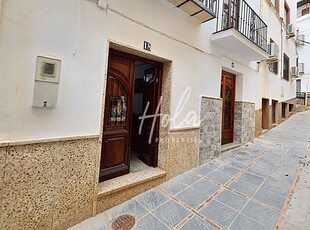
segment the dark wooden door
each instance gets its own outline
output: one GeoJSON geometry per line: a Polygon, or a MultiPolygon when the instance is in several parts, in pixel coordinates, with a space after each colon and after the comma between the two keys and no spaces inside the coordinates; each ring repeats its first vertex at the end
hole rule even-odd
{"type": "Polygon", "coordinates": [[[135,73],[134,62],[133,60],[118,55],[113,53],[111,49],[109,57],[105,102],[104,117],[104,122],[101,154],[100,177],[100,181],[110,179],[125,174],[129,173],[129,153],[130,145],[132,104],[133,92],[133,82],[135,73]]]}
{"type": "MultiPolygon", "coordinates": [[[[157,157],[158,139],[159,131],[158,133],[159,125],[159,118],[154,119],[152,118],[148,118],[143,121],[141,132],[141,141],[140,139],[141,148],[139,153],[139,157],[142,161],[148,165],[155,167],[157,166],[157,157]]],[[[155,115],[157,107],[159,102],[160,86],[160,76],[159,78],[160,71],[160,67],[155,67],[144,71],[143,94],[143,113],[146,115],[155,115]]]]}
{"type": "Polygon", "coordinates": [[[276,109],[277,101],[273,100],[272,101],[272,124],[275,124],[276,122],[276,109]]]}
{"type": "Polygon", "coordinates": [[[233,142],[234,128],[234,116],[235,94],[235,75],[232,74],[224,71],[222,72],[221,93],[222,100],[223,105],[222,110],[222,144],[224,144],[233,142]]]}

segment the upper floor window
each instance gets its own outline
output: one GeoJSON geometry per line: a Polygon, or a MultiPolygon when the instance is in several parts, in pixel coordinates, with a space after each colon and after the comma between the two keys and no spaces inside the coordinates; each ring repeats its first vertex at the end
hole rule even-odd
{"type": "Polygon", "coordinates": [[[289,57],[285,54],[284,53],[283,68],[283,79],[287,80],[288,82],[289,78],[289,61],[290,63],[289,57]]]}
{"type": "Polygon", "coordinates": [[[296,92],[301,92],[301,81],[302,80],[298,79],[296,81],[296,92]]]}
{"type": "MultiPolygon", "coordinates": [[[[273,72],[274,74],[278,74],[278,62],[273,62],[275,63],[270,63],[268,67],[269,67],[269,71],[273,72]]],[[[272,41],[274,40],[270,39],[270,43],[274,42],[272,41]]]]}
{"type": "Polygon", "coordinates": [[[273,5],[279,13],[279,0],[271,0],[271,1],[273,5]]]}
{"type": "Polygon", "coordinates": [[[284,21],[286,24],[287,25],[291,24],[290,23],[290,9],[287,3],[285,1],[284,10],[285,8],[284,17],[284,21]]]}
{"type": "Polygon", "coordinates": [[[308,7],[303,9],[302,8],[301,15],[303,16],[309,13],[309,8],[308,7]]]}
{"type": "Polygon", "coordinates": [[[303,0],[304,1],[299,1],[297,4],[297,17],[300,17],[306,15],[310,13],[309,7],[310,7],[309,1],[303,0]]]}

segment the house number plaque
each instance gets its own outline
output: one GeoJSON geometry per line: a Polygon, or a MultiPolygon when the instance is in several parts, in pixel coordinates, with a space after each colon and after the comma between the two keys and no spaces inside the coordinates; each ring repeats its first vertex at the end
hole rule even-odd
{"type": "Polygon", "coordinates": [[[144,42],[143,49],[149,51],[151,51],[151,44],[149,42],[145,41],[144,42]]]}

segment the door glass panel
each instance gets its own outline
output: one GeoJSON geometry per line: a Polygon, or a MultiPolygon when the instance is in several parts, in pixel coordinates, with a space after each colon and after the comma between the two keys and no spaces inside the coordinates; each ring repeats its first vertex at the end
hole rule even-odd
{"type": "Polygon", "coordinates": [[[231,127],[231,105],[232,89],[228,87],[226,87],[225,92],[225,107],[224,124],[224,128],[226,129],[230,129],[231,127]]]}
{"type": "Polygon", "coordinates": [[[122,83],[116,78],[112,76],[109,76],[109,80],[108,82],[109,86],[109,90],[110,92],[108,94],[110,98],[109,105],[109,110],[110,112],[108,122],[109,120],[109,125],[121,125],[126,124],[127,118],[127,113],[128,97],[125,89],[122,83]]]}
{"type": "Polygon", "coordinates": [[[126,122],[127,114],[127,97],[125,96],[111,96],[110,99],[110,115],[109,120],[110,124],[115,123],[124,123],[126,122]]]}

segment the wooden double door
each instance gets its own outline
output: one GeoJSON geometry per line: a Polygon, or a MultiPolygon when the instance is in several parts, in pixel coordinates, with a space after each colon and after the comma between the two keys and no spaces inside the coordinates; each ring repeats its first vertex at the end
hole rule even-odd
{"type": "MultiPolygon", "coordinates": [[[[106,89],[104,115],[104,120],[101,153],[100,173],[99,180],[102,181],[129,173],[130,167],[130,160],[132,136],[132,125],[135,87],[136,63],[141,58],[111,49],[109,55],[106,89]]],[[[159,117],[153,124],[153,119],[144,119],[141,131],[138,136],[140,145],[139,158],[145,163],[150,166],[157,167],[157,161],[158,143],[154,140],[158,140],[159,132],[159,117]],[[153,126],[153,133],[150,132],[153,126]]],[[[143,110],[147,107],[146,115],[155,114],[156,108],[159,101],[161,89],[161,78],[162,64],[142,59],[150,63],[154,66],[148,70],[143,80],[143,110]]]]}
{"type": "Polygon", "coordinates": [[[233,142],[234,134],[234,118],[235,96],[235,75],[227,72],[226,71],[222,71],[221,91],[222,105],[222,144],[225,144],[233,142]]]}

